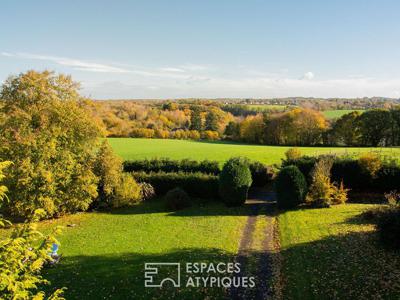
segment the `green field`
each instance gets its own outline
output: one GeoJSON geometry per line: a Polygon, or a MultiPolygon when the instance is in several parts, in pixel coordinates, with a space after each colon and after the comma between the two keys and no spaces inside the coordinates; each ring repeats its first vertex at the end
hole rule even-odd
{"type": "Polygon", "coordinates": [[[328,119],[332,119],[339,118],[344,115],[354,111],[357,111],[361,113],[365,110],[325,110],[327,111],[322,111],[323,115],[328,119]]]}
{"type": "MultiPolygon", "coordinates": [[[[108,138],[109,141],[115,152],[125,160],[134,159],[154,158],[167,157],[173,159],[181,159],[186,158],[198,160],[216,160],[222,163],[231,157],[238,156],[243,156],[269,164],[280,164],[285,152],[291,147],[277,146],[250,145],[246,144],[223,142],[214,142],[182,140],[144,139],[132,138],[108,138]]],[[[304,155],[319,155],[324,153],[357,154],[374,150],[384,153],[395,155],[400,155],[400,148],[345,148],[323,147],[299,147],[304,155]]]]}
{"type": "MultiPolygon", "coordinates": [[[[203,299],[208,295],[221,295],[225,292],[221,288],[207,289],[198,288],[181,290],[173,288],[144,288],[144,263],[149,262],[232,262],[238,250],[240,236],[248,214],[248,207],[228,208],[221,204],[212,203],[204,207],[197,206],[178,212],[167,212],[160,200],[125,209],[115,210],[109,213],[82,213],[40,223],[39,229],[44,232],[57,225],[65,225],[63,232],[59,238],[61,244],[59,252],[63,255],[61,262],[54,268],[47,268],[44,276],[52,282],[52,288],[65,286],[69,289],[64,293],[67,299],[141,299],[173,299],[179,291],[181,299],[203,299]],[[68,224],[76,224],[76,227],[67,227],[68,224]]],[[[0,235],[9,232],[3,230],[0,235]]]]}
{"type": "Polygon", "coordinates": [[[272,105],[254,104],[250,104],[246,106],[248,107],[247,108],[251,110],[262,111],[267,111],[272,110],[281,111],[285,110],[288,106],[284,105],[272,105]]]}
{"type": "Polygon", "coordinates": [[[359,204],[347,204],[324,209],[310,209],[285,212],[278,217],[280,226],[281,254],[283,258],[284,292],[284,299],[400,299],[400,253],[384,250],[380,244],[373,225],[364,223],[360,216],[363,211],[371,207],[371,205],[359,204]]]}

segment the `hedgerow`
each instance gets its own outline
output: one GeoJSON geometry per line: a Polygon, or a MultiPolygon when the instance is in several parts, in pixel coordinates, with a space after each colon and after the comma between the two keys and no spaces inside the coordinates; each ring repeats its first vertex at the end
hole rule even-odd
{"type": "Polygon", "coordinates": [[[157,195],[161,196],[165,194],[170,190],[179,187],[185,190],[191,197],[215,199],[218,199],[218,177],[213,175],[206,174],[198,172],[194,173],[174,172],[166,173],[168,172],[132,172],[133,177],[139,182],[147,182],[153,186],[157,195]]]}
{"type": "Polygon", "coordinates": [[[167,172],[198,172],[217,175],[221,172],[217,161],[212,161],[208,160],[200,161],[186,159],[180,160],[174,160],[167,158],[154,158],[156,159],[133,160],[126,161],[122,164],[125,172],[136,172],[140,171],[149,172],[160,172],[158,171],[167,172]]]}

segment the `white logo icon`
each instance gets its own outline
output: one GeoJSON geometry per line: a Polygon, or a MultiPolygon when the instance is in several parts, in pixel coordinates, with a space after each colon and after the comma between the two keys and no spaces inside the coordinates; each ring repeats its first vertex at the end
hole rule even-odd
{"type": "Polygon", "coordinates": [[[145,287],[162,287],[165,282],[171,282],[174,287],[180,287],[180,263],[145,263],[145,287]],[[169,270],[168,274],[171,276],[164,278],[157,278],[158,273],[159,269],[165,270],[169,270]]]}

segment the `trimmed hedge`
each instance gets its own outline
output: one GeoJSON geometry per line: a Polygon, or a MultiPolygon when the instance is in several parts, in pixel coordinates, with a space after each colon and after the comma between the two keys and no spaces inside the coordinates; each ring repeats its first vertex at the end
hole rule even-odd
{"type": "Polygon", "coordinates": [[[257,161],[250,162],[249,167],[249,168],[251,172],[252,180],[252,186],[255,187],[262,187],[272,180],[273,174],[270,168],[262,163],[257,161]]]}
{"type": "Polygon", "coordinates": [[[186,191],[189,196],[200,198],[217,199],[219,197],[218,192],[218,177],[213,175],[206,174],[198,172],[194,173],[174,172],[169,173],[165,172],[132,172],[133,177],[139,182],[146,182],[152,185],[159,196],[166,194],[170,190],[179,187],[186,191]]]}
{"type": "Polygon", "coordinates": [[[202,161],[198,161],[186,159],[180,160],[172,160],[168,158],[163,158],[157,159],[132,160],[124,161],[123,166],[124,172],[138,172],[142,171],[147,172],[188,172],[199,172],[209,174],[218,175],[220,171],[219,165],[217,161],[212,161],[206,160],[202,161]]]}
{"type": "MultiPolygon", "coordinates": [[[[365,171],[357,159],[345,158],[336,158],[331,169],[331,181],[339,183],[343,180],[344,186],[353,190],[360,190],[373,191],[386,192],[400,189],[400,166],[393,163],[389,163],[383,162],[381,167],[375,176],[372,175],[365,171]]],[[[287,160],[283,162],[282,167],[293,165],[297,166],[306,178],[307,182],[310,183],[311,181],[310,173],[317,159],[318,158],[305,156],[298,159],[292,160],[287,160]]]]}
{"type": "Polygon", "coordinates": [[[281,171],[279,172],[275,181],[275,188],[277,195],[277,202],[279,207],[285,209],[290,209],[296,207],[304,202],[307,191],[307,184],[304,175],[296,166],[292,165],[291,166],[287,166],[281,169],[281,171]]]}
{"type": "Polygon", "coordinates": [[[247,159],[242,158],[238,157],[239,158],[231,158],[225,163],[223,168],[219,177],[219,191],[221,197],[228,206],[237,206],[241,205],[246,201],[249,189],[252,183],[252,176],[249,168],[249,164],[247,159]]]}

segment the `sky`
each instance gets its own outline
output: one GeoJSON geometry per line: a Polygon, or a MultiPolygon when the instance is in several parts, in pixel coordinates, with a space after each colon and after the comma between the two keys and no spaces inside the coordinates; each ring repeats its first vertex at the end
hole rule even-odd
{"type": "Polygon", "coordinates": [[[400,98],[400,0],[337,0],[333,1],[309,0],[189,0],[73,1],[42,1],[2,0],[0,7],[0,82],[13,75],[30,70],[53,70],[58,73],[70,74],[74,80],[81,82],[81,94],[97,99],[146,98],[262,98],[302,96],[307,97],[366,97],[379,96],[400,98]]]}

